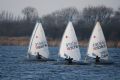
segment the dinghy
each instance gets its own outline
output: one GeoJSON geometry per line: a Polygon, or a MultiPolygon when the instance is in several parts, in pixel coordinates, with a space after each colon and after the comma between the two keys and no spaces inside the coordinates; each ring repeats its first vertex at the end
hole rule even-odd
{"type": "Polygon", "coordinates": [[[101,64],[104,63],[102,64],[112,63],[108,61],[109,59],[108,48],[107,50],[106,40],[105,40],[103,32],[99,22],[97,22],[94,28],[91,36],[90,39],[88,48],[87,55],[88,56],[92,58],[96,58],[96,56],[100,58],[100,64],[101,64]]]}
{"type": "Polygon", "coordinates": [[[39,56],[42,58],[39,60],[45,60],[49,57],[49,53],[48,46],[44,31],[42,27],[42,24],[37,22],[33,31],[30,41],[28,50],[28,54],[27,55],[29,59],[35,59],[39,58],[39,56]]]}
{"type": "Polygon", "coordinates": [[[73,60],[73,62],[77,62],[80,61],[81,57],[80,51],[77,38],[76,35],[76,34],[71,21],[70,20],[63,35],[61,43],[59,52],[59,56],[64,59],[72,58],[73,60]]]}

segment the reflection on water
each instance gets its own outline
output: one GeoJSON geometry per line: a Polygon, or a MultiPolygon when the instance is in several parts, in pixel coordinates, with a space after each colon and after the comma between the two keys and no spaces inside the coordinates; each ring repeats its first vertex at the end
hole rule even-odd
{"type": "MultiPolygon", "coordinates": [[[[115,64],[109,65],[97,65],[93,64],[89,65],[65,65],[57,64],[59,65],[52,64],[55,62],[46,62],[32,61],[26,60],[26,57],[27,47],[19,46],[0,46],[0,80],[120,80],[120,49],[118,48],[109,48],[110,58],[111,60],[115,62],[115,64]]],[[[50,47],[50,58],[57,59],[58,57],[58,50],[59,48],[54,47],[50,47]]],[[[82,58],[84,58],[86,53],[86,48],[81,48],[81,52],[82,58]]]]}

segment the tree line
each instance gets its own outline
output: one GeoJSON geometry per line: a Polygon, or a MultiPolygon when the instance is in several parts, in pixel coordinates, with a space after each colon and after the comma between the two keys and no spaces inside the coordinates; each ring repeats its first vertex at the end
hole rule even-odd
{"type": "Polygon", "coordinates": [[[24,16],[25,17],[18,16],[14,16],[13,13],[11,13],[7,11],[1,11],[0,14],[0,36],[15,37],[15,36],[18,37],[22,36],[29,37],[31,36],[32,32],[37,21],[40,20],[43,26],[45,33],[47,37],[47,38],[54,39],[61,39],[62,36],[67,25],[69,20],[72,20],[77,36],[79,40],[87,40],[89,39],[96,22],[97,21],[99,21],[101,24],[104,34],[106,38],[106,40],[120,40],[120,9],[119,7],[116,11],[109,7],[103,5],[101,6],[96,6],[98,7],[92,6],[90,6],[85,8],[81,11],[80,11],[76,8],[72,7],[59,10],[55,11],[50,14],[40,17],[39,17],[37,9],[36,9],[32,7],[27,7],[25,8],[21,11],[24,16]]]}

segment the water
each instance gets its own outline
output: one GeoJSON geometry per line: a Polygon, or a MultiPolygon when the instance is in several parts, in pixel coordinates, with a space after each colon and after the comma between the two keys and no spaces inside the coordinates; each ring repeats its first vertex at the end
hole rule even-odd
{"type": "MultiPolygon", "coordinates": [[[[111,60],[115,62],[114,64],[110,65],[94,65],[96,64],[88,65],[63,65],[59,64],[57,65],[50,62],[46,62],[30,61],[26,60],[26,57],[27,47],[19,46],[0,46],[0,80],[120,80],[120,49],[118,48],[109,48],[109,52],[111,57],[111,60]]],[[[58,49],[60,48],[52,47],[50,49],[50,57],[54,59],[58,58],[57,57],[58,49]]],[[[83,58],[84,58],[86,52],[86,48],[81,48],[82,59],[83,58]]]]}

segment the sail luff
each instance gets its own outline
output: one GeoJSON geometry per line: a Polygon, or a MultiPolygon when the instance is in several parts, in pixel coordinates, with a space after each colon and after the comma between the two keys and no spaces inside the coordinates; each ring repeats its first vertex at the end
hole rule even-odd
{"type": "Polygon", "coordinates": [[[35,35],[37,28],[39,25],[40,24],[36,23],[35,27],[32,33],[32,35],[30,39],[28,51],[29,54],[31,49],[33,39],[35,35]]]}

